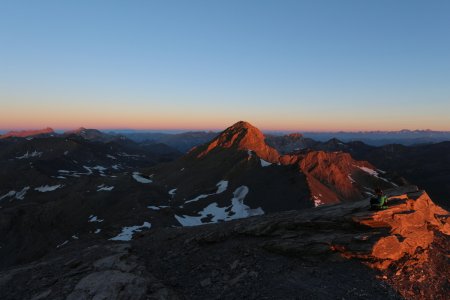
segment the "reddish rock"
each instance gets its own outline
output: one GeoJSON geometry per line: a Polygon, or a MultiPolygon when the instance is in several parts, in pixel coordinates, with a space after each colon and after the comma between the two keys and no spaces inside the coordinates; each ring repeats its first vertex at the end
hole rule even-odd
{"type": "Polygon", "coordinates": [[[390,236],[382,238],[374,245],[373,249],[372,254],[375,258],[386,260],[384,259],[397,260],[403,256],[403,252],[402,245],[396,236],[390,236]]]}
{"type": "Polygon", "coordinates": [[[36,130],[31,130],[15,131],[11,131],[3,135],[0,135],[0,139],[4,138],[13,137],[28,137],[45,134],[53,134],[54,132],[55,131],[51,128],[47,127],[47,128],[36,130]]]}
{"type": "Polygon", "coordinates": [[[299,165],[301,171],[307,175],[309,185],[312,195],[328,195],[320,197],[324,203],[329,204],[344,201],[350,201],[359,200],[365,197],[361,192],[361,188],[366,188],[355,184],[355,179],[359,179],[362,175],[370,179],[373,183],[369,184],[369,188],[373,188],[373,184],[377,181],[377,178],[369,175],[361,169],[363,167],[374,170],[376,168],[364,161],[357,161],[352,158],[350,154],[341,152],[310,151],[300,160],[299,165]]]}
{"type": "Polygon", "coordinates": [[[200,153],[196,153],[198,158],[202,158],[203,157],[215,149],[220,148],[232,148],[245,151],[249,150],[253,151],[261,158],[272,163],[278,163],[279,159],[279,155],[276,150],[265,143],[265,138],[263,134],[260,130],[248,123],[243,121],[240,121],[228,128],[206,146],[206,149],[195,149],[194,151],[200,151],[200,153]]]}

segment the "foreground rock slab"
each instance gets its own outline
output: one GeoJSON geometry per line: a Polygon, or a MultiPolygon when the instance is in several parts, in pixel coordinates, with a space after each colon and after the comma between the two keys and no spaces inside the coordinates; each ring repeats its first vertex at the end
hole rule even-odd
{"type": "Polygon", "coordinates": [[[426,193],[413,186],[389,190],[390,208],[383,211],[369,211],[369,200],[326,206],[300,211],[291,211],[229,222],[188,228],[151,229],[147,232],[139,233],[131,243],[107,241],[79,241],[66,248],[57,250],[39,261],[0,272],[0,289],[3,299],[446,299],[449,288],[449,213],[433,203],[426,193]]]}

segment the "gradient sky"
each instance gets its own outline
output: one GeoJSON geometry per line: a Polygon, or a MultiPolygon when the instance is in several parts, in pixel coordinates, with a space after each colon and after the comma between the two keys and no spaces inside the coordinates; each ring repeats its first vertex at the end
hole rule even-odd
{"type": "Polygon", "coordinates": [[[146,1],[42,1],[0,0],[0,129],[16,129],[50,127],[61,129],[80,127],[98,128],[175,129],[222,129],[239,120],[246,120],[265,130],[376,130],[421,129],[450,130],[450,1],[411,0],[341,1],[262,0],[146,1]]]}

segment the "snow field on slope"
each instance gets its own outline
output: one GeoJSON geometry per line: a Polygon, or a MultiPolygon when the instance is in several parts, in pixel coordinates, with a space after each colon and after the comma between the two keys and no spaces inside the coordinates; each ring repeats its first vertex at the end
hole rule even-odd
{"type": "Polygon", "coordinates": [[[142,230],[151,228],[151,224],[147,222],[144,222],[143,225],[131,226],[127,227],[123,227],[121,233],[114,237],[109,239],[109,240],[118,241],[128,241],[132,240],[133,234],[137,232],[141,232],[142,230]]]}
{"type": "Polygon", "coordinates": [[[210,204],[197,214],[201,216],[191,216],[185,215],[181,216],[175,215],[175,217],[179,223],[183,226],[196,226],[204,224],[212,223],[216,223],[220,221],[227,221],[231,220],[244,218],[252,216],[265,214],[261,207],[254,209],[252,209],[248,206],[244,204],[244,200],[249,191],[248,186],[241,186],[234,191],[230,206],[223,207],[219,207],[216,202],[210,204]],[[211,221],[202,221],[202,219],[207,217],[211,216],[211,221]]]}

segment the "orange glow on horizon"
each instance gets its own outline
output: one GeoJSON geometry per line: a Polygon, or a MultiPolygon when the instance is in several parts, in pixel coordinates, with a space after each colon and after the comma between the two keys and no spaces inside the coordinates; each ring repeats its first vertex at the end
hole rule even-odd
{"type": "MultiPolygon", "coordinates": [[[[190,122],[185,120],[174,121],[162,120],[143,122],[137,119],[132,122],[127,122],[124,120],[121,122],[102,122],[87,120],[74,120],[62,122],[49,121],[49,122],[36,120],[20,123],[9,123],[0,121],[0,129],[4,131],[29,130],[41,129],[49,127],[55,130],[73,130],[81,127],[102,130],[106,131],[111,130],[170,131],[221,131],[241,120],[237,119],[226,122],[222,121],[212,122],[195,121],[190,122]]],[[[424,127],[418,127],[410,128],[403,126],[390,127],[384,126],[380,127],[370,126],[370,124],[363,126],[345,126],[334,124],[306,124],[274,124],[274,122],[253,122],[249,119],[241,119],[248,122],[262,131],[301,132],[332,132],[345,131],[349,132],[368,131],[398,131],[404,129],[416,130],[417,129],[423,130],[428,129],[439,131],[447,131],[444,129],[439,129],[424,127]]]]}
{"type": "Polygon", "coordinates": [[[368,131],[395,131],[405,129],[427,129],[443,131],[450,131],[450,122],[444,119],[436,120],[433,115],[411,116],[404,116],[400,118],[394,115],[387,115],[381,120],[375,115],[370,117],[359,115],[334,114],[334,112],[324,113],[318,111],[300,114],[293,111],[283,111],[283,115],[268,112],[243,110],[238,111],[219,109],[213,112],[209,109],[200,111],[188,107],[181,109],[173,104],[166,107],[142,107],[142,109],[124,105],[115,105],[103,106],[96,104],[71,102],[57,105],[44,102],[37,106],[31,106],[27,109],[19,102],[11,101],[2,107],[0,111],[0,129],[5,131],[39,129],[50,127],[57,130],[69,130],[81,127],[105,130],[144,130],[159,131],[174,130],[181,131],[204,130],[221,131],[239,121],[246,121],[263,131],[307,132],[368,131]]]}

